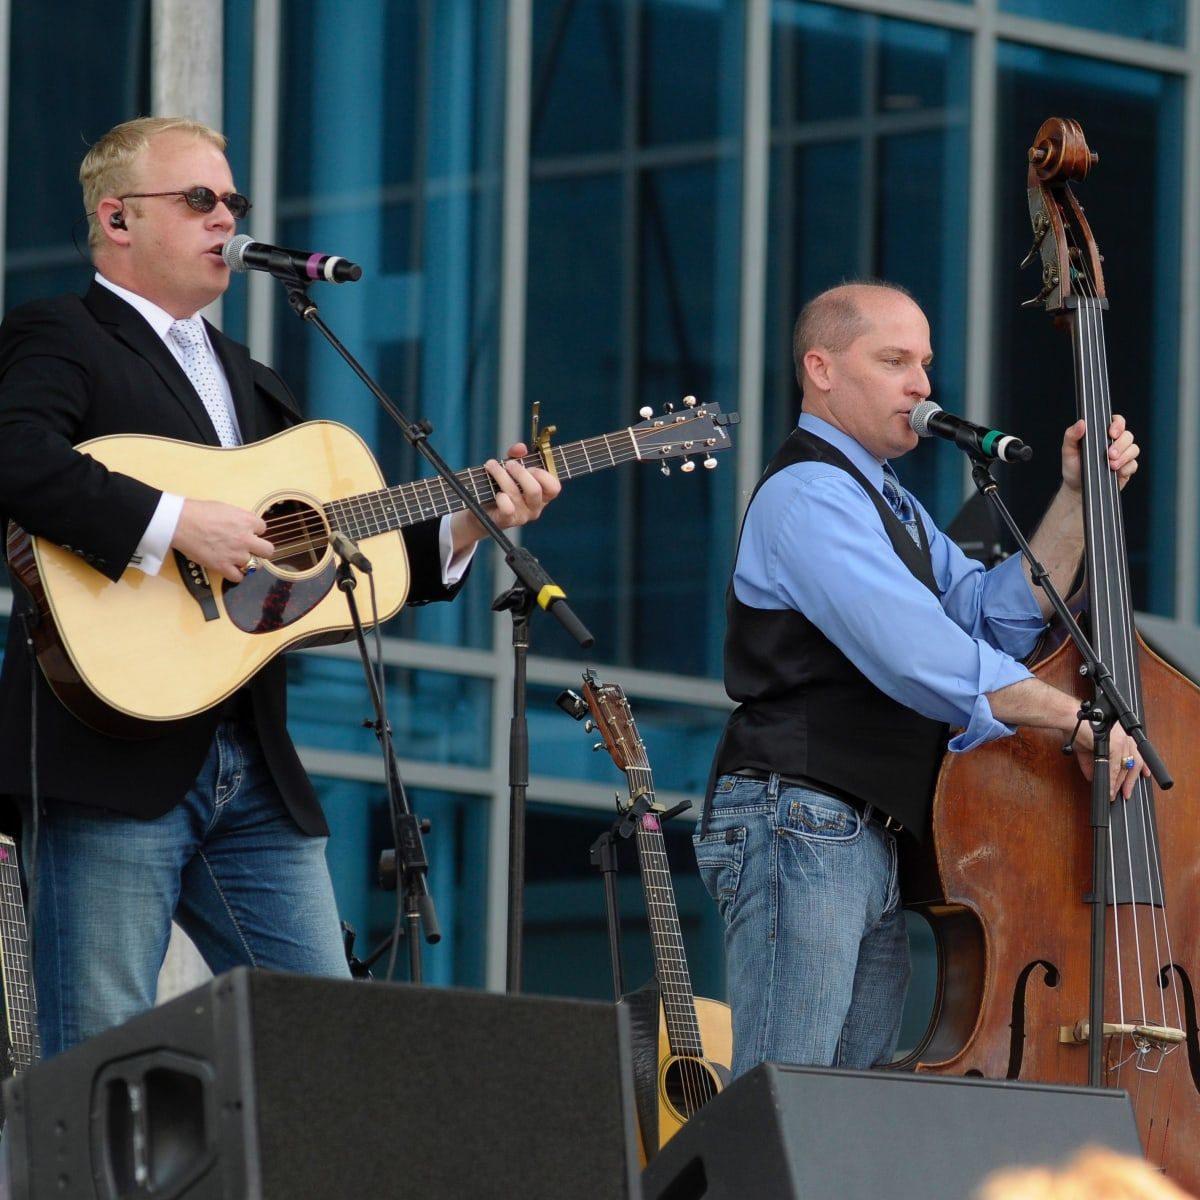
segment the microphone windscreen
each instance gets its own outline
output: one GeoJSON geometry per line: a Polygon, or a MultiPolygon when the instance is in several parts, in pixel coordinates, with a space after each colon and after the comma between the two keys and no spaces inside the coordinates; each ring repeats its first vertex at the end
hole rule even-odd
{"type": "Polygon", "coordinates": [[[246,247],[253,244],[254,240],[246,234],[239,234],[232,237],[222,248],[222,257],[226,265],[234,272],[244,272],[249,269],[244,260],[244,252],[246,247]]]}
{"type": "Polygon", "coordinates": [[[910,413],[909,418],[910,427],[921,437],[927,437],[932,436],[932,431],[929,427],[929,421],[937,413],[942,411],[941,406],[932,400],[924,400],[916,404],[910,413]]]}

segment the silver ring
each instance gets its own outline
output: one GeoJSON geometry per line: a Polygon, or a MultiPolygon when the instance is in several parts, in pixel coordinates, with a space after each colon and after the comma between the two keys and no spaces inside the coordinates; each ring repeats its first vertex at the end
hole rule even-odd
{"type": "Polygon", "coordinates": [[[1135,765],[1135,759],[1131,756],[1124,758],[1121,765],[1127,770],[1132,770],[1135,765]]]}

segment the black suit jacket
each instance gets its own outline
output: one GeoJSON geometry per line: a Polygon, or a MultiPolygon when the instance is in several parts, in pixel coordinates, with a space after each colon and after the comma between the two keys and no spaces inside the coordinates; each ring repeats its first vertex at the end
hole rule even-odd
{"type": "MultiPolygon", "coordinates": [[[[220,445],[214,427],[183,369],[143,317],[113,292],[94,282],[87,294],[34,302],[11,311],[0,327],[0,523],[13,519],[29,532],[72,548],[110,579],[118,579],[134,553],[161,495],[157,489],[108,469],[72,447],[100,435],[135,433],[220,445]]],[[[165,725],[159,737],[135,742],[108,738],[75,719],[50,691],[25,646],[23,616],[28,604],[17,587],[0,682],[0,793],[31,794],[31,710],[37,711],[37,790],[42,797],[91,804],[147,818],[162,815],[181,800],[198,773],[220,718],[219,709],[165,725]]],[[[305,833],[327,833],[325,820],[286,729],[286,667],[280,656],[263,668],[245,688],[268,763],[291,812],[305,833]]],[[[276,373],[251,358],[247,349],[209,327],[210,337],[226,371],[244,443],[271,435],[303,419],[293,397],[276,373]]],[[[442,586],[435,520],[409,529],[406,536],[411,562],[411,602],[448,598],[455,592],[442,586]]]]}

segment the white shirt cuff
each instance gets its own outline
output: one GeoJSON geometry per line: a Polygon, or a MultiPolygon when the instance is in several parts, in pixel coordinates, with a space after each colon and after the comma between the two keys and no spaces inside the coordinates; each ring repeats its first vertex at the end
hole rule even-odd
{"type": "Polygon", "coordinates": [[[131,560],[129,565],[151,576],[158,574],[171,547],[171,543],[179,520],[184,502],[184,497],[164,492],[131,560]]]}
{"type": "Polygon", "coordinates": [[[443,586],[452,587],[461,581],[472,560],[477,543],[471,545],[457,556],[453,556],[453,545],[450,515],[445,515],[441,520],[439,530],[439,544],[443,586]]]}

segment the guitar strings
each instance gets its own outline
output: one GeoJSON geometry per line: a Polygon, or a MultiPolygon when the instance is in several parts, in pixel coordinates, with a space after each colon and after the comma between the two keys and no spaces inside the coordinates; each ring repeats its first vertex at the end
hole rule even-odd
{"type": "MultiPolygon", "coordinates": [[[[333,500],[320,506],[326,520],[350,519],[354,526],[346,531],[351,537],[363,537],[394,530],[419,521],[461,510],[466,504],[441,477],[433,477],[333,500]]],[[[645,457],[640,443],[651,440],[662,458],[690,452],[692,446],[707,450],[717,447],[704,438],[686,440],[690,425],[700,419],[709,420],[709,412],[702,408],[645,430],[637,427],[560,446],[549,447],[557,471],[566,478],[645,457]],[[663,433],[678,434],[676,439],[663,441],[663,433]]],[[[287,513],[267,519],[267,539],[277,546],[269,562],[305,553],[322,554],[329,542],[323,521],[311,507],[305,511],[287,513]]],[[[456,477],[481,505],[495,501],[498,485],[484,467],[474,467],[456,473],[456,477]]],[[[536,452],[519,459],[526,469],[544,466],[543,454],[536,452]]]]}
{"type": "MultiPolygon", "coordinates": [[[[1077,359],[1081,367],[1082,413],[1093,436],[1094,453],[1084,456],[1087,486],[1097,502],[1086,507],[1088,544],[1096,574],[1102,562],[1115,578],[1115,589],[1093,586],[1094,631],[1105,643],[1099,652],[1136,713],[1144,712],[1132,625],[1132,605],[1127,556],[1119,552],[1124,544],[1119,488],[1112,472],[1107,469],[1107,425],[1111,412],[1104,348],[1102,309],[1085,262],[1078,276],[1079,319],[1072,323],[1077,359]],[[1105,521],[1099,511],[1103,501],[1108,509],[1105,521]]],[[[1119,1022],[1122,1027],[1129,1026],[1125,982],[1125,940],[1133,942],[1130,951],[1142,1024],[1170,1027],[1166,981],[1157,970],[1165,945],[1166,963],[1172,963],[1169,924],[1150,783],[1139,776],[1130,802],[1120,805],[1121,827],[1127,849],[1129,905],[1113,904],[1112,921],[1119,1022]],[[1146,990],[1147,968],[1158,978],[1159,1001],[1157,1019],[1150,1013],[1146,990]],[[1133,865],[1140,849],[1140,866],[1149,889],[1149,904],[1139,903],[1133,865]],[[1147,967],[1140,920],[1145,915],[1149,921],[1155,959],[1147,967]]],[[[1161,1098],[1164,1061],[1177,1048],[1121,1031],[1109,1051],[1109,1072],[1118,1086],[1128,1063],[1135,1067],[1133,1099],[1141,1111],[1161,1098]]],[[[1176,973],[1171,970],[1169,988],[1175,1029],[1183,1029],[1181,993],[1176,973]]],[[[1115,887],[1117,880],[1116,846],[1110,832],[1108,848],[1109,871],[1115,887]]],[[[1170,1122],[1154,1121],[1163,1139],[1158,1161],[1165,1161],[1170,1122]]],[[[1170,1072],[1168,1111],[1179,1086],[1176,1072],[1170,1072]]],[[[1104,1036],[1103,1031],[1091,1030],[1089,1037],[1104,1036]]]]}

